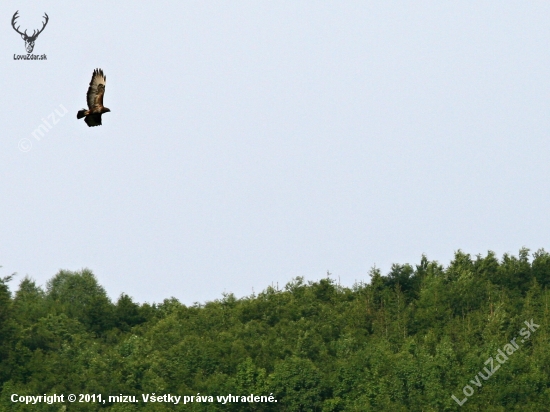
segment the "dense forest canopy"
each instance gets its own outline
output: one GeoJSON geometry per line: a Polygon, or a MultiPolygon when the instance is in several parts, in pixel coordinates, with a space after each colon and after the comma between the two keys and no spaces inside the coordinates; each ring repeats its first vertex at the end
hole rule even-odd
{"type": "Polygon", "coordinates": [[[42,288],[29,278],[22,279],[16,292],[9,290],[15,281],[11,275],[0,281],[0,379],[2,384],[1,411],[173,411],[444,411],[544,411],[550,409],[550,380],[549,313],[550,255],[542,249],[531,255],[528,249],[520,249],[518,256],[505,255],[500,259],[492,252],[474,257],[459,251],[447,267],[423,257],[418,265],[395,264],[385,276],[376,267],[370,271],[370,283],[343,287],[329,277],[312,283],[296,277],[281,289],[270,287],[258,294],[239,299],[228,293],[218,300],[186,307],[172,297],[159,304],[138,304],[124,293],[113,303],[90,270],[59,272],[42,288]],[[57,394],[101,394],[105,402],[48,403],[40,402],[33,405],[12,401],[15,393],[18,397],[57,394]],[[180,401],[165,397],[166,402],[144,402],[143,396],[180,395],[180,401]],[[124,402],[119,396],[136,396],[137,402],[124,402]],[[255,401],[249,395],[264,396],[263,402],[255,401]],[[277,402],[264,401],[270,394],[277,402]]]}

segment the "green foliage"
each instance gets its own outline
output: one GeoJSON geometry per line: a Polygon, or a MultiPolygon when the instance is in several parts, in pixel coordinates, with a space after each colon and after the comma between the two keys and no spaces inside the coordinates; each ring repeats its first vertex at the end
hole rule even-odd
{"type": "Polygon", "coordinates": [[[97,283],[97,280],[91,271],[85,269],[80,272],[61,271],[48,282],[46,298],[51,301],[51,305],[67,314],[70,317],[76,319],[85,325],[91,331],[95,333],[102,333],[114,325],[113,306],[106,294],[105,290],[97,283]]]}
{"type": "Polygon", "coordinates": [[[291,356],[277,363],[270,378],[270,384],[277,398],[286,400],[285,407],[292,411],[311,411],[319,408],[321,401],[321,374],[311,360],[291,356]]]}
{"type": "Polygon", "coordinates": [[[13,302],[11,298],[11,294],[8,287],[8,282],[12,280],[13,275],[1,278],[0,279],[0,350],[0,380],[5,381],[9,376],[8,358],[13,349],[14,337],[16,325],[13,319],[13,302]]]}
{"type": "MultiPolygon", "coordinates": [[[[317,282],[307,282],[302,278],[293,279],[282,289],[270,287],[259,294],[238,299],[230,293],[213,302],[185,306],[172,297],[159,304],[139,304],[123,293],[113,304],[90,270],[58,272],[43,289],[25,277],[13,296],[9,289],[10,276],[0,280],[0,411],[32,410],[9,401],[10,394],[81,393],[112,395],[170,394],[182,396],[203,395],[275,396],[277,403],[195,403],[184,405],[141,403],[132,404],[114,403],[69,405],[67,410],[154,411],[184,410],[197,411],[437,411],[543,411],[550,402],[550,352],[549,348],[550,306],[550,255],[542,249],[531,255],[525,247],[516,256],[504,255],[500,262],[493,253],[473,258],[459,250],[447,268],[422,256],[419,265],[393,265],[386,277],[376,267],[370,271],[370,284],[356,284],[351,288],[341,287],[328,277],[317,282]],[[485,362],[519,334],[531,318],[539,327],[486,382],[460,407],[451,397],[464,398],[463,390],[487,366],[485,362]]],[[[36,411],[60,411],[61,405],[34,405],[36,411]]]]}

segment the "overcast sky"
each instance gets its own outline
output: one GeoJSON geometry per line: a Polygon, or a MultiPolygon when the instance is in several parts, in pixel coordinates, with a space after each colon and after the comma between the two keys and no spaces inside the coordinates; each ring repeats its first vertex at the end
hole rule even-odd
{"type": "Polygon", "coordinates": [[[27,275],[43,285],[61,269],[91,269],[114,300],[124,291],[140,302],[159,302],[172,296],[187,304],[220,298],[224,291],[242,297],[301,275],[313,281],[331,274],[345,286],[368,278],[369,269],[375,265],[387,273],[392,263],[419,263],[422,254],[447,266],[458,248],[474,255],[491,251],[516,254],[521,247],[549,249],[550,169],[550,3],[546,1],[247,1],[115,1],[84,2],[52,1],[33,2],[3,1],[0,6],[0,45],[4,96],[0,101],[0,277],[17,272],[12,289],[27,275]],[[89,128],[75,113],[85,106],[85,93],[95,67],[103,68],[107,78],[104,104],[111,109],[100,127],[89,128]],[[34,55],[47,54],[47,61],[15,61],[13,54],[26,54],[23,40],[9,24],[16,9],[22,29],[40,29],[44,11],[51,20],[36,41],[34,55]],[[64,115],[38,140],[31,134],[55,111],[64,115]]]}

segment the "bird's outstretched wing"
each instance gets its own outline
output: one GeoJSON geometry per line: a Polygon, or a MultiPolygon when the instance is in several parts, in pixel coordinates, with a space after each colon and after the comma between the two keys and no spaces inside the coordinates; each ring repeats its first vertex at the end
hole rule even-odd
{"type": "Polygon", "coordinates": [[[87,93],[87,104],[90,111],[95,112],[100,111],[103,107],[103,98],[105,91],[106,78],[102,70],[103,69],[96,69],[93,73],[92,77],[87,93]]]}

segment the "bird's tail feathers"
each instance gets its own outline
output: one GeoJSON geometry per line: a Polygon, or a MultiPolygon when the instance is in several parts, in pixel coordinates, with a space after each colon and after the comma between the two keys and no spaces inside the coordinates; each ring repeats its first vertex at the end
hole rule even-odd
{"type": "Polygon", "coordinates": [[[77,115],[77,119],[80,119],[84,117],[88,114],[86,109],[81,109],[83,110],[78,111],[77,115]]]}

